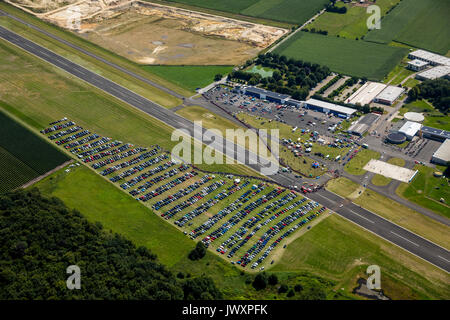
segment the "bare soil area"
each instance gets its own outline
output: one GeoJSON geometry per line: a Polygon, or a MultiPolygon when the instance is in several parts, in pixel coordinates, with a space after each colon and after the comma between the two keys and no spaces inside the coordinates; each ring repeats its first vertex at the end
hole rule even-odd
{"type": "MultiPolygon", "coordinates": [[[[238,64],[252,57],[288,32],[288,30],[177,8],[139,1],[115,0],[89,0],[75,1],[47,0],[48,8],[43,14],[35,14],[43,19],[75,32],[95,43],[138,63],[145,64],[159,64],[178,65],[182,64],[201,65],[233,65],[238,64]],[[62,7],[62,3],[68,4],[62,7]]],[[[23,3],[32,3],[42,1],[22,0],[6,0],[26,9],[30,9],[23,3]]]]}

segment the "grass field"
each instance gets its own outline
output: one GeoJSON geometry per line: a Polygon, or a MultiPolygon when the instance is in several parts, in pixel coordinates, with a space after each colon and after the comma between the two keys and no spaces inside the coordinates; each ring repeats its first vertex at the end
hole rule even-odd
{"type": "MultiPolygon", "coordinates": [[[[191,92],[173,83],[146,70],[143,70],[141,65],[132,62],[114,53],[92,43],[70,32],[66,31],[51,24],[41,20],[25,12],[3,2],[0,2],[0,9],[17,17],[67,41],[72,43],[97,55],[131,71],[139,75],[147,78],[182,95],[189,96],[191,92]]],[[[79,64],[83,61],[87,61],[94,65],[95,69],[103,70],[107,70],[112,73],[117,73],[123,81],[127,79],[133,83],[137,82],[136,78],[131,78],[120,72],[110,68],[103,64],[76,51],[76,60],[79,64]]],[[[31,29],[27,28],[24,37],[38,37],[30,40],[45,39],[47,44],[51,43],[56,44],[59,50],[63,49],[65,50],[57,53],[73,53],[73,51],[60,43],[38,34],[31,29]]],[[[2,17],[0,21],[10,27],[15,26],[15,31],[19,32],[23,28],[9,19],[2,17]]],[[[146,90],[153,91],[148,85],[146,90]]]]}
{"type": "Polygon", "coordinates": [[[449,296],[449,279],[448,274],[416,257],[360,228],[337,215],[332,215],[301,237],[289,244],[280,262],[268,271],[286,272],[305,271],[326,275],[337,282],[336,289],[340,292],[348,292],[354,288],[358,277],[366,278],[365,272],[368,265],[377,264],[381,269],[381,286],[385,295],[393,299],[437,299],[449,296]]]}
{"type": "MultiPolygon", "coordinates": [[[[328,31],[328,35],[337,35],[349,39],[361,38],[363,36],[369,31],[366,22],[369,16],[367,12],[367,8],[362,6],[357,6],[350,4],[344,4],[341,2],[337,2],[336,6],[339,7],[346,6],[348,11],[344,14],[326,12],[316,19],[312,24],[308,25],[308,29],[314,28],[317,30],[321,30],[328,31]]],[[[384,16],[388,9],[399,2],[401,0],[377,0],[376,5],[380,7],[382,16],[384,16]]]]}
{"type": "Polygon", "coordinates": [[[155,74],[172,82],[181,87],[182,87],[194,93],[197,88],[202,88],[214,82],[214,76],[218,74],[225,75],[232,71],[233,66],[162,66],[164,65],[156,66],[149,66],[151,65],[141,67],[145,70],[155,74]]]}
{"type": "Polygon", "coordinates": [[[407,49],[372,43],[364,41],[360,41],[309,33],[310,32],[298,32],[278,47],[274,52],[293,58],[320,64],[327,66],[333,71],[357,77],[365,77],[372,80],[381,80],[400,62],[407,53],[407,49]]]}
{"type": "Polygon", "coordinates": [[[392,40],[435,52],[446,55],[450,48],[450,31],[448,27],[448,18],[450,11],[450,2],[446,0],[402,0],[381,22],[381,29],[370,31],[365,38],[365,40],[382,43],[390,43],[392,40]]]}
{"type": "MultiPolygon", "coordinates": [[[[150,116],[71,76],[59,69],[39,60],[15,47],[0,41],[0,85],[2,92],[2,109],[15,116],[38,131],[54,120],[67,117],[75,121],[80,125],[106,136],[144,146],[157,144],[169,150],[177,143],[170,140],[173,129],[150,116]]],[[[241,165],[232,166],[214,165],[200,165],[200,167],[214,171],[231,170],[236,173],[249,174],[253,172],[248,168],[241,165]]]]}
{"type": "Polygon", "coordinates": [[[350,199],[355,203],[395,223],[428,239],[448,249],[450,248],[450,238],[449,227],[423,215],[376,192],[362,187],[356,183],[346,178],[342,177],[331,181],[327,185],[327,189],[342,196],[350,199]],[[359,193],[360,189],[363,192],[359,193]]]}
{"type": "Polygon", "coordinates": [[[42,139],[2,112],[0,112],[0,182],[0,192],[8,191],[18,187],[31,180],[45,173],[63,163],[70,158],[59,151],[54,147],[42,139]]]}
{"type": "MultiPolygon", "coordinates": [[[[389,184],[392,180],[392,179],[379,174],[375,174],[372,179],[371,182],[373,184],[379,186],[385,186],[389,184]]],[[[405,165],[405,161],[403,159],[399,158],[391,158],[386,162],[388,163],[402,167],[405,165]]]]}
{"type": "Polygon", "coordinates": [[[217,115],[202,107],[194,106],[191,106],[180,109],[176,113],[192,121],[202,121],[205,128],[210,129],[219,129],[225,137],[225,130],[228,129],[239,129],[239,128],[243,129],[243,127],[236,124],[230,120],[221,117],[217,115]]]}
{"type": "Polygon", "coordinates": [[[174,2],[204,8],[244,15],[259,18],[297,24],[302,24],[305,22],[321,9],[330,1],[326,0],[317,0],[313,1],[303,0],[236,0],[220,1],[198,0],[173,0],[171,1],[163,1],[166,3],[174,2]]]}
{"type": "Polygon", "coordinates": [[[448,218],[450,218],[450,208],[448,204],[450,203],[450,191],[448,179],[434,177],[433,173],[438,170],[444,171],[444,168],[439,168],[435,169],[424,166],[418,165],[414,169],[420,170],[412,182],[408,184],[404,183],[401,184],[396,191],[397,194],[411,201],[431,210],[448,218]],[[439,202],[441,198],[445,199],[446,204],[439,202]]]}
{"type": "Polygon", "coordinates": [[[377,152],[372,150],[366,149],[361,149],[353,159],[351,159],[345,167],[344,170],[349,173],[353,175],[361,175],[365,173],[367,172],[362,168],[372,159],[379,159],[381,155],[377,152]]]}
{"type": "Polygon", "coordinates": [[[435,108],[425,100],[418,100],[404,105],[398,112],[402,115],[408,112],[418,112],[424,114],[425,118],[423,125],[445,130],[450,131],[450,116],[445,115],[435,108]]]}

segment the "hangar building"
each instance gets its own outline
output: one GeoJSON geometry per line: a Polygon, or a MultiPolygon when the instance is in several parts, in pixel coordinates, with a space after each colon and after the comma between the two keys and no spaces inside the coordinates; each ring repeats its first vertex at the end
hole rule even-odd
{"type": "Polygon", "coordinates": [[[285,103],[290,97],[289,95],[276,93],[277,92],[273,92],[260,88],[251,86],[243,89],[244,93],[245,94],[259,99],[266,100],[277,103],[281,104],[285,104],[285,103]]]}
{"type": "Polygon", "coordinates": [[[304,107],[310,109],[325,113],[330,113],[346,119],[352,116],[356,111],[356,109],[354,109],[319,100],[315,99],[310,99],[305,102],[304,107]]]}
{"type": "Polygon", "coordinates": [[[448,165],[450,162],[450,139],[446,139],[436,151],[433,155],[431,161],[434,163],[442,165],[448,165]]]}
{"type": "Polygon", "coordinates": [[[393,86],[388,86],[384,89],[375,97],[374,102],[380,103],[388,105],[392,105],[403,93],[405,90],[404,88],[393,86]]]}
{"type": "Polygon", "coordinates": [[[348,103],[356,105],[357,104],[364,105],[369,104],[374,100],[377,95],[381,93],[386,87],[386,85],[381,83],[373,82],[366,82],[365,84],[349,97],[346,101],[348,103]]]}

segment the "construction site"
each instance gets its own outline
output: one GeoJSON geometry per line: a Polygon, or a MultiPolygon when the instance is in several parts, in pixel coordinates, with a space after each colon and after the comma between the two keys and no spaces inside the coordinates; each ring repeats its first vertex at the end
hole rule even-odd
{"type": "Polygon", "coordinates": [[[67,1],[47,1],[39,2],[28,0],[8,0],[8,2],[40,18],[76,33],[88,40],[108,49],[133,61],[141,64],[194,65],[234,65],[239,64],[254,56],[260,51],[267,47],[289,31],[284,29],[241,21],[224,17],[146,2],[118,0],[114,1],[105,0],[67,1]]]}

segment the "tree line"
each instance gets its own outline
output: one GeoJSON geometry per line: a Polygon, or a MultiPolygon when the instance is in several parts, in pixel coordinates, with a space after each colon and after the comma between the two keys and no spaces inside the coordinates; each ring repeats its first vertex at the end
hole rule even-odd
{"type": "Polygon", "coordinates": [[[223,296],[209,277],[192,277],[182,274],[175,275],[157,260],[156,256],[144,247],[136,247],[132,242],[117,234],[104,230],[100,223],[90,223],[76,210],[69,210],[60,199],[43,197],[37,188],[27,191],[22,190],[0,195],[0,289],[0,299],[134,299],[219,299],[223,296]],[[77,265],[81,272],[81,289],[68,290],[66,283],[68,276],[66,270],[69,265],[77,265]]]}
{"type": "Polygon", "coordinates": [[[413,87],[408,93],[408,100],[413,101],[423,99],[429,100],[434,107],[446,115],[448,114],[450,103],[450,81],[446,79],[436,79],[434,80],[428,80],[421,83],[413,87]]]}

